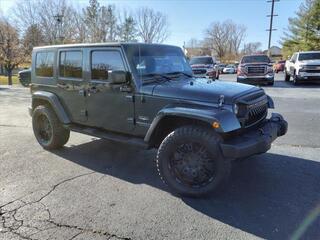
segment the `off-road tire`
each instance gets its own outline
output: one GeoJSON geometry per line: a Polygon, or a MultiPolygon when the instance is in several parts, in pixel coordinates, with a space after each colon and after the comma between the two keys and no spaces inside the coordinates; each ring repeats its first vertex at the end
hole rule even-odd
{"type": "Polygon", "coordinates": [[[199,197],[210,193],[221,188],[229,177],[231,168],[230,160],[225,159],[222,154],[219,144],[221,141],[221,137],[211,129],[199,126],[185,126],[178,128],[169,134],[162,142],[158,150],[156,158],[157,170],[163,182],[168,185],[169,188],[176,193],[183,196],[194,197],[199,197]],[[195,188],[189,185],[184,184],[183,182],[178,180],[177,176],[172,173],[172,169],[170,166],[170,161],[171,157],[180,144],[194,142],[203,146],[204,146],[210,155],[210,160],[214,162],[215,168],[215,172],[213,180],[212,180],[203,186],[195,188]]]}
{"type": "Polygon", "coordinates": [[[70,130],[67,129],[63,127],[56,114],[50,106],[48,106],[40,105],[35,108],[32,115],[32,121],[34,134],[37,140],[41,146],[45,149],[50,150],[57,149],[62,147],[66,144],[69,139],[70,134],[70,130]],[[51,128],[51,136],[47,138],[49,139],[48,140],[44,140],[41,136],[40,129],[41,119],[47,119],[51,128]]]}
{"type": "Polygon", "coordinates": [[[290,81],[290,76],[285,70],[285,81],[288,82],[290,81]]]}

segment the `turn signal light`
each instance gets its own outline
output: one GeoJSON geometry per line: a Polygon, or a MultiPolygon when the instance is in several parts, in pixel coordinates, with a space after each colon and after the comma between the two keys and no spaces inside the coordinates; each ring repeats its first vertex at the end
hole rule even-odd
{"type": "Polygon", "coordinates": [[[212,124],[212,126],[215,130],[216,129],[220,128],[220,123],[216,121],[215,120],[212,124]]]}

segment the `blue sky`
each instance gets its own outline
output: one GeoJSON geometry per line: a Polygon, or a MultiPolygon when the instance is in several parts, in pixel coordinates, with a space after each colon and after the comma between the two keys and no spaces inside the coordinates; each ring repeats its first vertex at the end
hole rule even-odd
{"type": "MultiPolygon", "coordinates": [[[[168,16],[171,34],[165,43],[182,46],[184,41],[186,42],[192,38],[202,39],[204,30],[214,21],[222,21],[230,19],[237,23],[247,26],[247,33],[246,42],[261,42],[263,50],[267,48],[268,40],[268,33],[266,30],[269,26],[269,18],[265,17],[270,13],[271,4],[266,2],[266,0],[100,0],[100,4],[114,4],[120,9],[125,8],[129,10],[133,10],[138,7],[142,6],[146,6],[162,12],[168,16]]],[[[278,31],[273,32],[272,45],[279,45],[279,41],[288,23],[288,18],[293,16],[298,9],[303,0],[281,0],[275,4],[275,14],[280,15],[274,19],[274,26],[278,31]]],[[[15,0],[0,0],[0,7],[3,13],[9,13],[11,8],[14,4],[15,0]]],[[[75,6],[85,6],[90,0],[69,0],[75,6]]]]}

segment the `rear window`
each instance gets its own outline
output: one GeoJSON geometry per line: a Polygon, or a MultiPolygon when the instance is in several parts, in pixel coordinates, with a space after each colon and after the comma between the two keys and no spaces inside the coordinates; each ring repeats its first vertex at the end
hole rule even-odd
{"type": "Polygon", "coordinates": [[[195,64],[212,64],[214,63],[212,58],[210,57],[194,57],[193,59],[192,57],[189,63],[192,65],[195,64]]]}
{"type": "Polygon", "coordinates": [[[38,52],[36,55],[36,66],[35,70],[36,76],[41,77],[53,77],[53,73],[54,57],[54,52],[38,52]]]}
{"type": "Polygon", "coordinates": [[[318,53],[301,53],[299,54],[299,58],[297,58],[301,61],[306,60],[320,60],[320,52],[318,53]]]}
{"type": "Polygon", "coordinates": [[[62,51],[60,52],[59,65],[59,73],[60,77],[75,78],[82,78],[82,52],[80,51],[62,51]]]}
{"type": "Polygon", "coordinates": [[[264,55],[258,55],[254,56],[244,56],[241,61],[241,63],[255,63],[257,62],[270,63],[270,60],[268,56],[264,55]]]}

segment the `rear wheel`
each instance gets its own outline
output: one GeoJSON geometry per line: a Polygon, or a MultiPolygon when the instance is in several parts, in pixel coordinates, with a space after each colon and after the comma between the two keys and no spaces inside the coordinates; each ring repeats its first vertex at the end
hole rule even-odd
{"type": "Polygon", "coordinates": [[[64,128],[52,108],[47,106],[40,105],[35,108],[33,112],[32,119],[33,128],[34,134],[37,140],[42,147],[49,150],[60,148],[67,143],[70,135],[70,130],[64,128]]]}
{"type": "Polygon", "coordinates": [[[290,81],[290,76],[285,70],[285,81],[288,81],[286,82],[290,81]]]}
{"type": "Polygon", "coordinates": [[[213,130],[198,126],[185,126],[175,130],[165,138],[159,147],[156,160],[158,172],[162,180],[175,192],[182,195],[195,197],[208,194],[215,190],[222,185],[229,176],[230,172],[230,161],[224,159],[219,146],[221,139],[213,130]]]}

